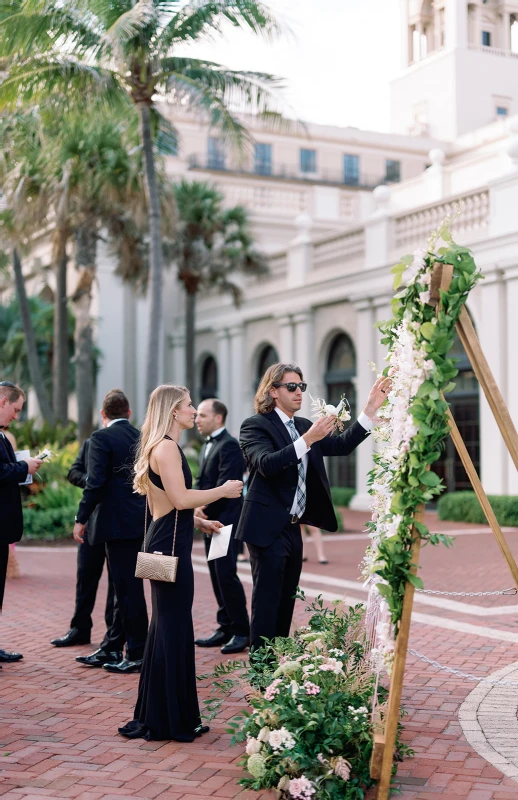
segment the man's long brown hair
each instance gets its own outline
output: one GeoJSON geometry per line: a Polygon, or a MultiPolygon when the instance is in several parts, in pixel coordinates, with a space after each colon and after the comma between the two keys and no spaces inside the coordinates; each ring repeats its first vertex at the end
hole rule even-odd
{"type": "Polygon", "coordinates": [[[299,375],[301,382],[303,379],[303,374],[301,369],[295,363],[276,363],[269,367],[266,371],[258,387],[254,400],[254,408],[256,413],[263,414],[270,413],[275,407],[275,400],[270,394],[271,389],[275,383],[282,382],[285,374],[289,372],[294,372],[299,375]]]}

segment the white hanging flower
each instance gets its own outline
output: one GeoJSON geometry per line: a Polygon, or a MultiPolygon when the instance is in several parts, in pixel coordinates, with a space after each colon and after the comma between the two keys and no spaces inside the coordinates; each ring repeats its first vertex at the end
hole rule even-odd
{"type": "Polygon", "coordinates": [[[260,752],[262,748],[262,744],[254,737],[249,737],[246,746],[246,752],[249,756],[260,752]]]}

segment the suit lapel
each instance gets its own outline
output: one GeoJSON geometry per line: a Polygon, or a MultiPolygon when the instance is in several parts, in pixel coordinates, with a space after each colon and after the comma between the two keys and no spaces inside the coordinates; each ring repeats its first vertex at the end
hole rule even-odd
{"type": "Polygon", "coordinates": [[[289,432],[285,425],[275,410],[266,415],[286,445],[287,444],[292,444],[293,441],[289,432]]]}
{"type": "Polygon", "coordinates": [[[8,457],[11,462],[16,462],[16,457],[12,446],[10,442],[6,436],[2,434],[1,440],[4,444],[8,457]]]}
{"type": "Polygon", "coordinates": [[[217,440],[213,441],[211,449],[207,457],[205,457],[205,453],[206,449],[208,443],[206,442],[203,447],[200,455],[204,458],[200,468],[199,477],[201,477],[205,469],[208,462],[210,462],[216,452],[218,451],[226,437],[226,430],[217,438],[217,440]]]}

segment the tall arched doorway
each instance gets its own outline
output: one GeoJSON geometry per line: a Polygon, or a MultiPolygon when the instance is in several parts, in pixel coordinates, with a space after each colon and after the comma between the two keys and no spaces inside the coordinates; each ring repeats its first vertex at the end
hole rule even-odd
{"type": "Polygon", "coordinates": [[[265,344],[260,351],[257,360],[255,379],[254,391],[256,390],[264,374],[268,368],[274,364],[279,362],[279,357],[275,348],[269,344],[265,344]]]}
{"type": "MultiPolygon", "coordinates": [[[[456,335],[454,344],[448,356],[457,358],[456,367],[460,372],[453,380],[456,385],[454,390],[446,395],[446,399],[450,404],[452,414],[477,472],[480,474],[480,432],[479,409],[479,385],[474,372],[458,335],[456,335]]],[[[441,477],[448,492],[473,489],[450,436],[445,441],[445,449],[442,458],[433,465],[433,470],[441,477]]]]}
{"type": "MultiPolygon", "coordinates": [[[[354,346],[349,336],[344,333],[339,333],[332,340],[329,348],[324,379],[326,386],[326,398],[329,403],[336,405],[344,394],[351,407],[351,420],[356,419],[356,392],[354,382],[356,375],[356,356],[354,346]]],[[[356,459],[354,451],[349,457],[329,458],[329,465],[328,474],[331,486],[346,486],[356,488],[356,459]]]]}
{"type": "Polygon", "coordinates": [[[217,363],[214,357],[210,355],[204,359],[201,369],[200,390],[200,401],[211,398],[217,397],[218,393],[218,374],[217,363]]]}

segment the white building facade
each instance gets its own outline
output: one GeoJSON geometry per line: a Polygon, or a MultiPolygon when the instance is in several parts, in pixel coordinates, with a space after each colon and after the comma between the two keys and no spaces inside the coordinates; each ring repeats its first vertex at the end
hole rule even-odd
{"type": "MultiPolygon", "coordinates": [[[[514,420],[518,422],[518,376],[514,354],[518,336],[518,116],[518,56],[515,51],[518,0],[438,0],[404,0],[401,5],[404,30],[404,69],[392,87],[393,134],[312,125],[279,133],[248,120],[255,142],[254,151],[243,161],[226,152],[218,138],[198,121],[171,113],[181,135],[180,153],[167,164],[171,175],[213,181],[224,193],[228,205],[242,203],[251,210],[258,245],[270,255],[271,273],[267,280],[244,282],[245,300],[239,310],[223,295],[205,296],[198,303],[196,342],[197,385],[191,388],[195,400],[216,394],[230,408],[229,429],[237,434],[242,420],[253,412],[253,393],[263,371],[273,361],[295,361],[302,367],[312,395],[334,400],[345,392],[356,412],[360,410],[374,378],[369,361],[382,368],[384,355],[375,323],[391,316],[392,278],[389,270],[399,257],[425,244],[430,233],[460,200],[463,212],[452,228],[456,240],[472,249],[485,278],[470,297],[469,308],[486,355],[514,420]]],[[[127,391],[139,420],[146,409],[143,383],[148,304],[116,279],[112,262],[101,254],[99,265],[98,342],[104,357],[98,383],[99,397],[116,384],[127,391]]],[[[489,494],[518,494],[518,477],[464,355],[459,349],[461,372],[451,399],[454,415],[489,494]]],[[[182,291],[171,267],[166,276],[161,363],[163,382],[184,383],[185,338],[182,291]]],[[[372,444],[366,442],[352,458],[331,464],[331,483],[356,486],[355,507],[367,508],[367,475],[372,463],[372,444]]],[[[449,489],[469,488],[450,442],[440,468],[449,489]]]]}

